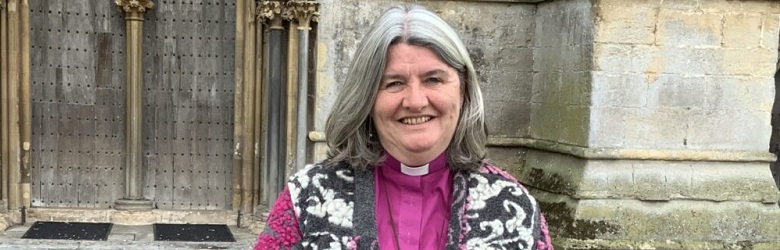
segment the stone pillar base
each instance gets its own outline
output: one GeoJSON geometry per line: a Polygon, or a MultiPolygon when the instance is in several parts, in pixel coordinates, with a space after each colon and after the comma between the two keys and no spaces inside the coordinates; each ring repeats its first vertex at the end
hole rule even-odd
{"type": "Polygon", "coordinates": [[[7,204],[5,200],[0,200],[0,231],[3,231],[13,224],[13,220],[11,219],[11,215],[12,214],[8,213],[7,204]]]}
{"type": "Polygon", "coordinates": [[[780,249],[780,242],[765,242],[761,243],[743,242],[731,243],[721,242],[673,241],[664,241],[636,242],[616,240],[615,241],[603,240],[581,240],[563,238],[554,240],[556,250],[574,250],[613,249],[668,249],[670,250],[697,249],[764,249],[768,250],[775,249],[780,249]]]}
{"type": "Polygon", "coordinates": [[[539,204],[547,220],[556,249],[780,249],[780,208],[777,203],[778,195],[767,162],[668,161],[615,159],[611,160],[587,159],[556,153],[528,149],[524,155],[525,167],[515,174],[526,185],[539,204]]]}
{"type": "Polygon", "coordinates": [[[138,200],[130,199],[123,198],[115,202],[115,209],[117,210],[138,211],[142,211],[151,210],[154,208],[153,203],[151,200],[142,199],[138,200]]]}
{"type": "Polygon", "coordinates": [[[543,191],[535,190],[531,194],[537,199],[550,226],[554,244],[556,249],[716,249],[780,249],[780,238],[777,234],[780,230],[780,208],[774,203],[769,203],[742,201],[726,201],[722,202],[683,200],[657,201],[648,201],[625,199],[576,199],[543,191]]]}

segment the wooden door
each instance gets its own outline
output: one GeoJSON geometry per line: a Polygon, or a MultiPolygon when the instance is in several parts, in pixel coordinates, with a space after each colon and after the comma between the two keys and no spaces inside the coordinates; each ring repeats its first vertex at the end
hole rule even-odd
{"type": "Polygon", "coordinates": [[[123,17],[109,1],[30,1],[31,77],[32,132],[31,165],[32,206],[44,207],[92,207],[105,208],[113,206],[115,200],[122,197],[124,186],[123,152],[124,104],[123,44],[124,24],[123,17]]]}
{"type": "Polygon", "coordinates": [[[232,203],[231,174],[235,77],[234,73],[235,33],[235,0],[225,1],[157,1],[155,9],[145,14],[144,33],[144,117],[143,128],[144,134],[144,147],[147,170],[145,196],[154,198],[159,208],[176,209],[229,209],[232,203]]]}
{"type": "MultiPolygon", "coordinates": [[[[122,198],[124,191],[125,76],[123,71],[125,63],[125,16],[112,1],[72,0],[30,1],[31,49],[32,156],[31,173],[32,205],[38,207],[112,208],[115,200],[122,198]]],[[[154,201],[159,208],[191,210],[231,209],[231,149],[233,132],[235,3],[231,1],[155,1],[155,8],[145,14],[143,48],[144,79],[143,110],[145,197],[154,201]]]]}

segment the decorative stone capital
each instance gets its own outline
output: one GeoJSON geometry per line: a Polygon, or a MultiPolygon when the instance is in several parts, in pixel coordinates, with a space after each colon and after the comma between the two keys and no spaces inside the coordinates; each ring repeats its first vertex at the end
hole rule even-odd
{"type": "Polygon", "coordinates": [[[299,29],[310,29],[310,22],[317,22],[319,17],[318,6],[319,4],[315,1],[293,1],[288,3],[289,7],[292,13],[292,17],[297,21],[299,25],[299,29]]]}
{"type": "Polygon", "coordinates": [[[281,1],[262,1],[258,6],[257,13],[257,17],[265,22],[273,29],[283,29],[282,22],[285,20],[290,20],[292,14],[290,8],[286,8],[285,2],[281,1]]]}
{"type": "Polygon", "coordinates": [[[115,0],[116,5],[122,10],[128,13],[143,13],[152,8],[153,8],[154,4],[151,0],[115,0]]]}
{"type": "Polygon", "coordinates": [[[5,0],[0,0],[0,10],[6,9],[5,8],[5,0]]]}

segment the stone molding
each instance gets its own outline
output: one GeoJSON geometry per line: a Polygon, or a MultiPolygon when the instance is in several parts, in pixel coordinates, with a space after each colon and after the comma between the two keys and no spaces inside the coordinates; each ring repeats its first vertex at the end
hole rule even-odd
{"type": "Polygon", "coordinates": [[[319,4],[315,1],[293,1],[287,3],[292,13],[292,18],[298,22],[299,26],[298,28],[307,30],[311,29],[310,26],[311,22],[318,22],[319,13],[318,10],[318,6],[319,4]]]}
{"type": "Polygon", "coordinates": [[[155,207],[151,200],[141,199],[143,200],[124,199],[120,199],[115,202],[115,210],[132,211],[142,211],[151,210],[155,207]]]}
{"type": "Polygon", "coordinates": [[[116,5],[121,9],[126,12],[130,13],[131,12],[143,13],[152,8],[153,8],[154,4],[151,0],[115,0],[116,5]]]}
{"type": "MultiPolygon", "coordinates": [[[[734,150],[705,150],[683,149],[642,149],[620,148],[592,148],[549,141],[529,138],[505,137],[489,137],[487,146],[498,147],[525,147],[545,151],[565,154],[585,159],[598,160],[637,160],[660,161],[700,161],[723,162],[775,162],[776,156],[769,152],[760,151],[734,150]]],[[[316,142],[326,142],[325,133],[318,131],[313,131],[309,133],[309,140],[316,142]]]]}
{"type": "Polygon", "coordinates": [[[773,180],[769,179],[770,172],[766,163],[725,162],[683,161],[590,160],[538,150],[530,149],[517,155],[519,163],[501,164],[522,183],[537,191],[542,191],[575,200],[636,200],[652,202],[681,201],[739,202],[776,203],[780,197],[773,180]],[[726,193],[724,187],[729,187],[726,193]]]}
{"type": "Polygon", "coordinates": [[[596,160],[647,160],[670,161],[703,161],[726,162],[774,162],[776,158],[774,154],[763,151],[731,150],[705,150],[683,149],[643,149],[621,148],[591,148],[543,140],[528,138],[518,138],[488,137],[488,146],[501,147],[525,147],[545,151],[567,154],[580,158],[596,160]]]}
{"type": "Polygon", "coordinates": [[[556,249],[677,249],[776,249],[780,245],[777,222],[780,218],[780,212],[777,208],[777,204],[764,204],[736,201],[722,202],[700,201],[693,200],[684,201],[649,202],[627,199],[573,200],[557,195],[531,190],[532,194],[536,199],[545,215],[551,232],[555,231],[554,242],[556,249]]]}
{"type": "MultiPolygon", "coordinates": [[[[109,222],[117,224],[130,225],[147,225],[155,223],[189,223],[212,224],[225,224],[232,226],[237,225],[237,213],[231,210],[166,210],[160,209],[136,211],[129,211],[113,209],[77,208],[49,208],[35,207],[28,210],[28,221],[46,220],[65,221],[72,221],[76,218],[85,221],[94,221],[109,222]]],[[[246,214],[242,214],[242,217],[251,217],[251,215],[246,214]]]]}

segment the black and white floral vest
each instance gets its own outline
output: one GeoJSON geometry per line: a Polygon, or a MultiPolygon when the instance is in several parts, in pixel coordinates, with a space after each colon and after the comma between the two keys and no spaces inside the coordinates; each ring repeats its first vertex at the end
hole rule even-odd
{"type": "MultiPolygon", "coordinates": [[[[549,245],[549,238],[536,202],[519,183],[503,171],[489,164],[483,164],[479,171],[467,172],[455,172],[453,179],[453,188],[451,213],[446,249],[537,249],[549,245]]],[[[377,232],[375,218],[375,198],[373,169],[363,170],[355,170],[347,164],[340,164],[334,167],[325,167],[321,165],[310,166],[291,177],[288,187],[300,230],[303,234],[296,248],[309,249],[378,249],[377,232]]]]}

